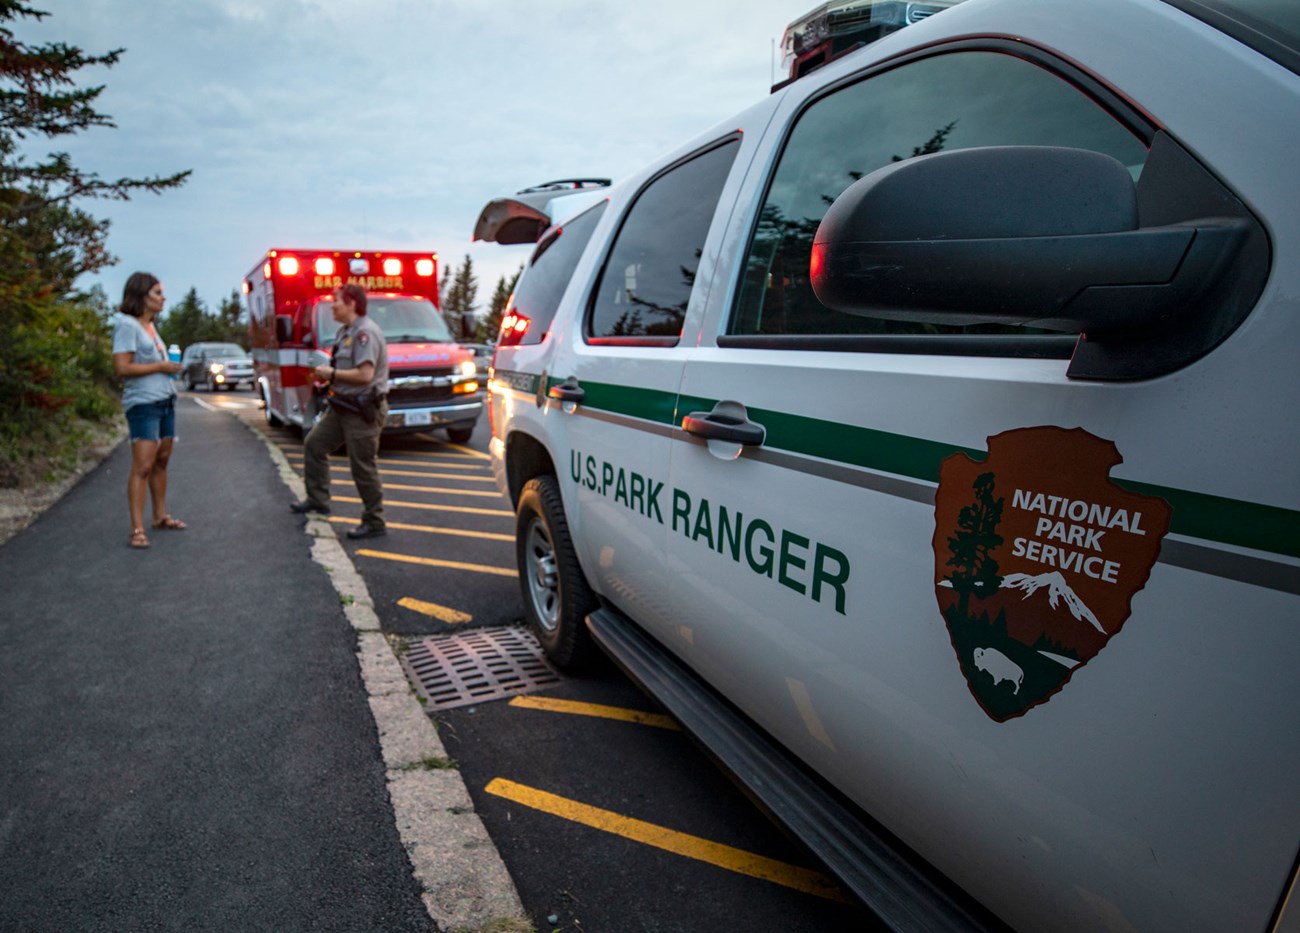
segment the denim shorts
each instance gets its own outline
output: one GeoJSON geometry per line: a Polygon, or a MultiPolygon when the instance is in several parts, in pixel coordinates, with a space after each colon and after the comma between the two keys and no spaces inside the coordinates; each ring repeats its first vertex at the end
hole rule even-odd
{"type": "Polygon", "coordinates": [[[175,438],[175,402],[173,398],[161,401],[142,403],[132,406],[125,411],[132,441],[141,440],[157,442],[161,439],[175,438]]]}

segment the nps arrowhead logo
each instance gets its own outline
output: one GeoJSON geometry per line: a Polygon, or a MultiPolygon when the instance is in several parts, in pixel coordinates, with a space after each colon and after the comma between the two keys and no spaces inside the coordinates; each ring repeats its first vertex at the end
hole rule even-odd
{"type": "Polygon", "coordinates": [[[1050,699],[1120,631],[1130,615],[1132,597],[1145,585],[1169,525],[1172,509],[1163,499],[1127,492],[1109,479],[1110,469],[1123,461],[1113,443],[1081,430],[1045,426],[1013,430],[988,438],[989,455],[979,463],[960,453],[943,460],[936,500],[936,527],[933,544],[936,561],[936,596],[960,666],[973,696],[990,717],[1002,723],[1050,699]]]}

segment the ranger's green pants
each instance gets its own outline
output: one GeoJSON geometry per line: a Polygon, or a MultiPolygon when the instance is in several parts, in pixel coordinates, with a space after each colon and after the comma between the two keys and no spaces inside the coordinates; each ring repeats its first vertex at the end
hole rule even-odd
{"type": "Polygon", "coordinates": [[[377,456],[381,432],[387,413],[387,400],[381,398],[375,424],[367,424],[361,415],[329,409],[311,430],[304,443],[304,478],[307,500],[326,508],[330,506],[329,456],[341,447],[346,447],[353,478],[363,504],[361,523],[376,529],[386,528],[383,516],[382,486],[377,467],[377,456]]]}

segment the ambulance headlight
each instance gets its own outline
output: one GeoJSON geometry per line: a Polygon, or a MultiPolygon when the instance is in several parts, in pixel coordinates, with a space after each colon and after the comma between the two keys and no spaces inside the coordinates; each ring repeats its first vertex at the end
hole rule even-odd
{"type": "Polygon", "coordinates": [[[458,370],[461,376],[475,376],[477,372],[477,364],[472,360],[467,360],[459,363],[458,370]]]}

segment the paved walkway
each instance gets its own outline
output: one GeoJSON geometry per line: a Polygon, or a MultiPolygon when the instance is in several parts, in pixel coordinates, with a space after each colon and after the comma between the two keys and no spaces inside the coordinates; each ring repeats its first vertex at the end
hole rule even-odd
{"type": "Polygon", "coordinates": [[[152,531],[149,551],[130,550],[125,489],[131,454],[127,443],[0,551],[0,929],[29,931],[232,930],[479,930],[513,916],[501,929],[526,929],[516,896],[454,770],[428,770],[420,764],[445,756],[435,732],[412,696],[367,604],[368,595],[328,523],[297,518],[286,510],[297,481],[261,440],[235,419],[186,399],[179,404],[179,440],[172,466],[168,510],[190,524],[188,531],[152,531]]]}

